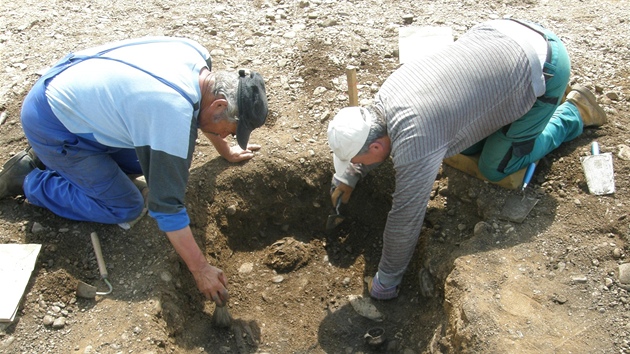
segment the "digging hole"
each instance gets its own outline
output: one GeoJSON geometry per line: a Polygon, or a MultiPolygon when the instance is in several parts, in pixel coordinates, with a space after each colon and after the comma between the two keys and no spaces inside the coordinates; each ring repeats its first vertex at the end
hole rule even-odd
{"type": "MultiPolygon", "coordinates": [[[[215,305],[193,296],[179,294],[175,300],[171,291],[164,300],[170,316],[164,316],[168,331],[181,346],[197,345],[198,337],[221,341],[236,351],[245,352],[266,349],[264,333],[273,333],[291,342],[316,343],[327,352],[341,352],[350,346],[365,347],[364,333],[375,324],[354,312],[347,300],[348,295],[368,295],[363,281],[365,276],[373,276],[376,271],[382,248],[382,235],[394,187],[392,166],[387,163],[365,179],[354,192],[350,203],[339,210],[347,218],[334,230],[326,231],[326,220],[332,209],[329,194],[332,167],[327,154],[325,159],[313,159],[304,164],[268,158],[256,158],[235,168],[217,158],[192,171],[187,198],[193,232],[211,264],[218,266],[228,275],[231,300],[229,306],[236,323],[227,331],[230,340],[226,340],[225,331],[211,328],[211,316],[215,305]],[[263,328],[261,338],[248,338],[250,328],[263,328]],[[187,315],[174,316],[179,311],[187,315]]],[[[397,302],[378,302],[377,306],[385,315],[386,321],[380,325],[392,336],[401,331],[415,343],[429,341],[442,315],[441,302],[436,298],[422,300],[418,283],[418,261],[414,260],[406,273],[402,295],[397,302]]],[[[184,282],[182,294],[195,293],[193,277],[180,273],[189,280],[184,282]]],[[[402,340],[397,339],[389,345],[403,345],[402,340]]]]}

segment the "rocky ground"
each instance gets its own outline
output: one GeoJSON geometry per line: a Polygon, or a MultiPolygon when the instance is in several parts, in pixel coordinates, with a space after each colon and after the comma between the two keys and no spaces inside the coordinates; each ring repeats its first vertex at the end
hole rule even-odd
{"type": "Polygon", "coordinates": [[[71,51],[115,40],[150,35],[184,36],[199,41],[211,51],[215,69],[253,68],[266,78],[271,112],[266,125],[252,134],[252,141],[264,146],[253,160],[235,165],[222,160],[203,137],[197,145],[187,197],[193,230],[209,261],[225,270],[230,280],[232,327],[213,327],[214,305],[201,299],[189,274],[151,218],[144,218],[128,232],[115,226],[66,221],[19,198],[0,200],[0,243],[38,243],[43,247],[14,323],[0,323],[0,352],[11,353],[425,353],[630,353],[630,309],[627,274],[630,228],[629,181],[630,9],[627,1],[603,0],[599,2],[505,1],[342,1],[322,0],[296,1],[228,0],[209,3],[161,1],[42,1],[0,2],[0,142],[0,155],[4,161],[27,146],[19,121],[20,104],[41,70],[71,51]],[[385,78],[398,67],[398,31],[402,26],[450,26],[456,38],[478,22],[506,16],[535,20],[553,30],[565,41],[572,59],[573,82],[591,87],[610,118],[602,129],[591,129],[539,162],[530,191],[539,201],[522,223],[502,219],[503,203],[517,192],[482,182],[445,165],[437,179],[416,255],[406,274],[399,299],[386,302],[360,300],[367,294],[362,278],[375,273],[380,255],[381,235],[394,188],[392,166],[387,164],[361,182],[344,214],[347,220],[331,233],[324,228],[330,210],[328,194],[332,167],[325,131],[329,119],[348,102],[345,67],[356,66],[360,104],[367,104],[385,78]],[[616,193],[596,197],[588,192],[579,157],[588,155],[591,141],[598,141],[603,153],[613,153],[616,193]],[[94,231],[99,235],[114,292],[92,300],[75,297],[78,280],[106,288],[99,275],[89,235],[94,231]],[[383,329],[385,342],[377,347],[368,345],[363,335],[376,327],[383,329]]]}

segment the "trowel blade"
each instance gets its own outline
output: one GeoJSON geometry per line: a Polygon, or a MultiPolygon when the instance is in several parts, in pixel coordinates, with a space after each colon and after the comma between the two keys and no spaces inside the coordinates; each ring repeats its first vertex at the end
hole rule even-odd
{"type": "Polygon", "coordinates": [[[332,214],[328,216],[326,227],[327,230],[331,230],[335,228],[340,224],[342,223],[345,218],[342,216],[338,214],[332,214]]]}
{"type": "Polygon", "coordinates": [[[518,223],[522,223],[525,219],[529,213],[537,203],[539,199],[527,196],[522,197],[518,195],[510,195],[506,200],[500,215],[501,219],[518,223]]]}
{"type": "Polygon", "coordinates": [[[582,158],[582,165],[590,194],[599,195],[611,194],[615,192],[614,174],[612,156],[611,152],[602,154],[587,156],[582,158]]]}

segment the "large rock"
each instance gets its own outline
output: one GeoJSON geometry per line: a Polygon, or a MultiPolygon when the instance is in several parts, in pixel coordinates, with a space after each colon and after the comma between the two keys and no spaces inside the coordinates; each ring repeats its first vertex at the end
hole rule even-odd
{"type": "Polygon", "coordinates": [[[540,277],[540,272],[535,272],[541,259],[536,255],[526,259],[515,259],[513,255],[525,253],[511,250],[495,250],[491,251],[462,256],[455,260],[454,267],[445,284],[445,309],[447,313],[448,321],[446,336],[451,347],[449,351],[455,353],[550,353],[554,352],[575,353],[597,352],[597,343],[589,342],[586,336],[580,336],[588,326],[589,316],[580,316],[567,298],[572,285],[570,274],[563,273],[555,279],[540,277]]]}

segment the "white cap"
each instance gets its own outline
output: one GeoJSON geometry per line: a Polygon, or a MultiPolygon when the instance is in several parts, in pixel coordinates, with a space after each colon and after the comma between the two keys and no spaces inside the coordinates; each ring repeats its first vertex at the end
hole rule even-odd
{"type": "Polygon", "coordinates": [[[368,137],[372,121],[370,113],[363,108],[359,107],[347,107],[340,110],[328,126],[328,142],[334,154],[333,158],[335,170],[337,178],[341,177],[349,166],[351,160],[361,149],[364,145],[368,137]]]}

